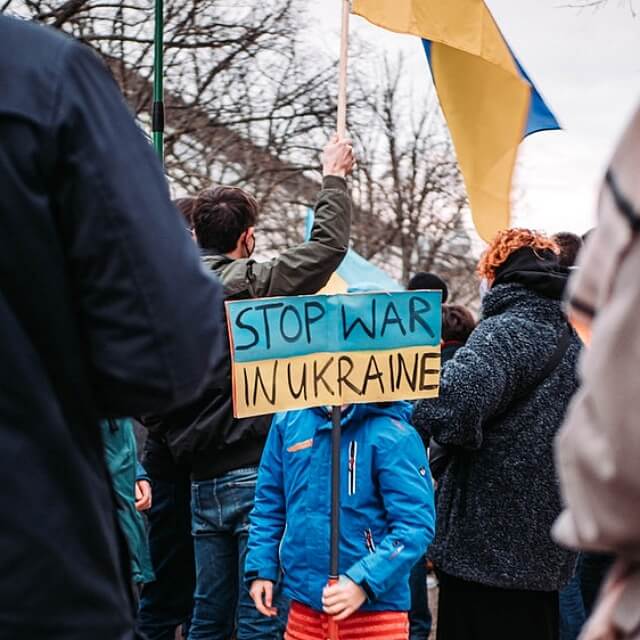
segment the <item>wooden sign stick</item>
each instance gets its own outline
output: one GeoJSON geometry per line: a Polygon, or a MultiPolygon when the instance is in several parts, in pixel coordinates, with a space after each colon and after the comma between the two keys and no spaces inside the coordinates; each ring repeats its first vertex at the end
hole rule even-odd
{"type": "Polygon", "coordinates": [[[338,99],[337,126],[338,137],[343,140],[346,136],[346,119],[347,97],[347,81],[348,59],[349,30],[350,8],[350,0],[342,0],[342,19],[339,70],[338,99]]]}
{"type": "MultiPolygon", "coordinates": [[[[340,525],[340,456],[341,434],[341,406],[334,406],[332,412],[332,443],[331,522],[330,549],[330,566],[329,585],[337,584],[339,578],[339,547],[340,525]]],[[[339,139],[346,138],[347,79],[350,6],[350,0],[342,0],[342,18],[340,51],[338,97],[337,124],[337,131],[339,139]]],[[[329,640],[339,640],[338,625],[334,619],[330,617],[328,628],[329,640]]]]}

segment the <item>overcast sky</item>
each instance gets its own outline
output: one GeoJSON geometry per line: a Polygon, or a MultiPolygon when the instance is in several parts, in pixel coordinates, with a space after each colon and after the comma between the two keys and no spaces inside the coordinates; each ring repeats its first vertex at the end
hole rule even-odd
{"type": "MultiPolygon", "coordinates": [[[[563,126],[564,131],[533,134],[521,145],[516,184],[521,194],[515,213],[515,223],[552,232],[563,230],[584,231],[592,226],[599,181],[617,140],[640,99],[640,15],[633,17],[625,0],[611,0],[599,10],[562,8],[569,0],[489,0],[488,5],[512,48],[563,126]]],[[[352,30],[381,50],[404,51],[414,84],[431,82],[424,53],[417,38],[400,36],[382,31],[358,17],[352,17],[352,30]]],[[[309,0],[314,36],[324,48],[336,47],[341,0],[309,0]]],[[[358,73],[353,64],[349,73],[358,73]]]]}

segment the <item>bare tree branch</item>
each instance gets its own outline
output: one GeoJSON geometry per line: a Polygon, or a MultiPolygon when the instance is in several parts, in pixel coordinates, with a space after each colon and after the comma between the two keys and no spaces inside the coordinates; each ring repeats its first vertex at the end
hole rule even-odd
{"type": "MultiPolygon", "coordinates": [[[[586,9],[593,9],[595,10],[603,8],[609,4],[609,0],[575,0],[559,6],[559,8],[586,9]]],[[[618,4],[621,6],[627,6],[631,14],[634,18],[636,17],[635,0],[618,0],[618,4]]]]}
{"type": "MultiPolygon", "coordinates": [[[[260,249],[270,253],[302,240],[304,208],[314,202],[320,185],[317,173],[320,147],[335,128],[336,94],[336,59],[325,59],[299,37],[304,25],[304,3],[300,0],[165,0],[165,81],[167,122],[165,169],[175,190],[193,193],[216,182],[240,186],[255,194],[261,208],[260,249]]],[[[471,301],[475,296],[473,245],[468,228],[468,207],[460,173],[435,98],[416,109],[401,87],[401,62],[382,61],[383,79],[355,78],[350,91],[349,129],[358,146],[359,166],[353,178],[353,245],[358,251],[405,281],[415,270],[438,270],[450,283],[454,300],[471,301]]],[[[153,76],[153,6],[148,0],[66,0],[5,0],[17,14],[57,26],[92,46],[105,59],[142,127],[148,130],[153,76]]]]}

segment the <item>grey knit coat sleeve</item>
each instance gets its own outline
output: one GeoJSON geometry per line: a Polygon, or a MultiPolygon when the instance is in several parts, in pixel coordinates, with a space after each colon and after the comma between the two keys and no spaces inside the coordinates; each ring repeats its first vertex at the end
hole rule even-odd
{"type": "Polygon", "coordinates": [[[531,333],[540,333],[541,346],[554,338],[554,330],[538,326],[525,318],[511,317],[506,324],[502,316],[486,318],[472,334],[466,345],[458,350],[454,358],[443,366],[439,398],[417,402],[413,415],[413,423],[423,436],[431,436],[441,445],[454,445],[469,449],[479,449],[483,442],[483,425],[507,408],[514,395],[528,379],[544,367],[543,363],[532,353],[531,333]]]}

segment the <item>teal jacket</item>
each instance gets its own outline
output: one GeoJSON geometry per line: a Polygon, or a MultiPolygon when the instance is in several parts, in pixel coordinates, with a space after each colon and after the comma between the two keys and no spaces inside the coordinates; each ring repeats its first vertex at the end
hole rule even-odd
{"type": "Polygon", "coordinates": [[[131,560],[132,580],[137,583],[145,583],[154,580],[144,519],[135,507],[135,484],[137,480],[148,479],[142,467],[137,463],[136,444],[132,421],[128,419],[102,421],[102,430],[106,462],[112,478],[118,509],[118,520],[129,546],[131,560]]]}

